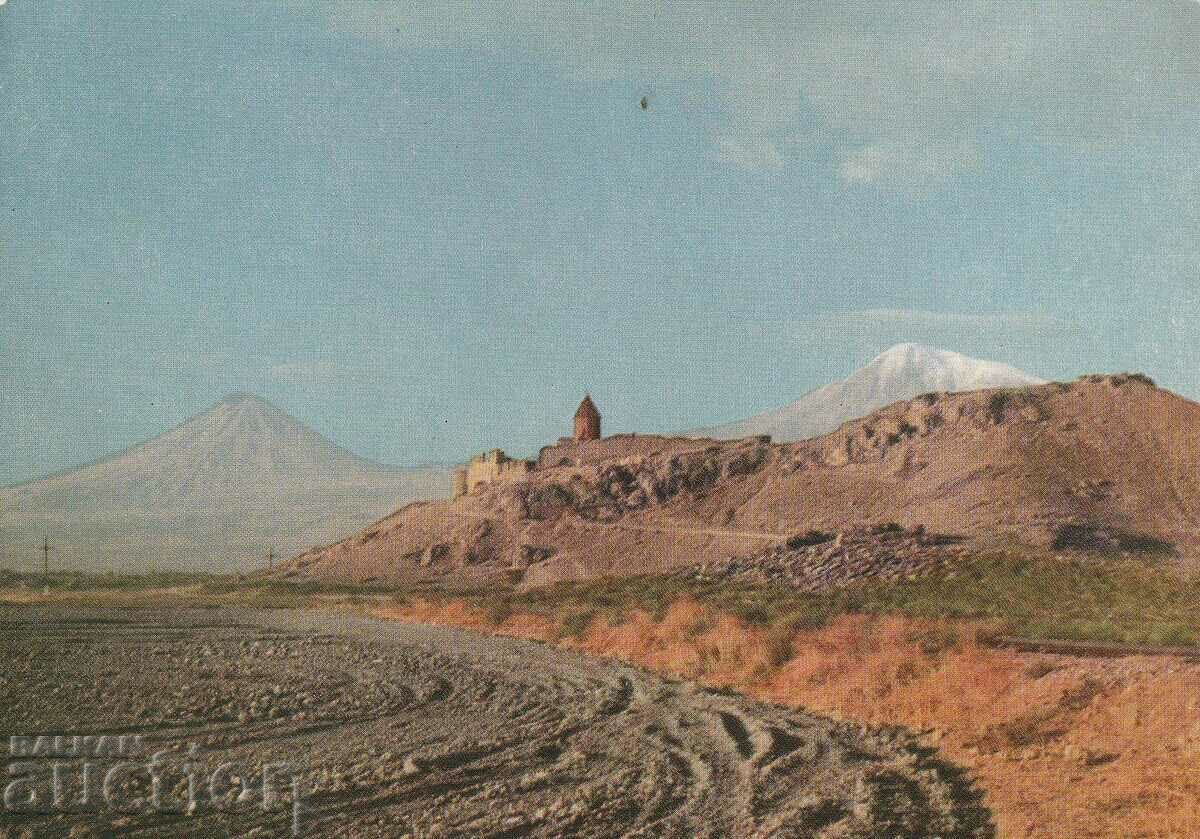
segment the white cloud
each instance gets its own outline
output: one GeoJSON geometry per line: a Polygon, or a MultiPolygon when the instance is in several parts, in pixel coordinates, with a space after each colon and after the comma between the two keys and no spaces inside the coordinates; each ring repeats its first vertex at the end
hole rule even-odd
{"type": "Polygon", "coordinates": [[[949,142],[918,144],[892,139],[868,144],[843,155],[838,173],[844,182],[852,184],[875,184],[899,181],[938,181],[978,167],[981,162],[981,154],[977,144],[965,139],[949,142]]]}
{"type": "Polygon", "coordinates": [[[460,47],[500,55],[537,56],[570,77],[688,85],[717,91],[716,124],[707,126],[720,158],[738,166],[775,167],[785,162],[779,144],[811,120],[840,153],[834,173],[848,183],[892,185],[941,179],[980,164],[981,151],[975,137],[997,131],[1037,141],[1074,143],[1087,154],[1089,146],[1128,147],[1130,130],[1191,130],[1200,113],[1200,12],[1193,2],[1044,4],[1036,0],[940,2],[844,2],[821,4],[755,4],[669,0],[649,3],[620,0],[594,6],[561,0],[480,4],[454,0],[422,5],[348,0],[326,7],[333,28],[407,48],[460,47]]]}
{"type": "Polygon", "coordinates": [[[716,142],[719,157],[742,168],[751,169],[774,168],[781,166],[784,160],[774,141],[761,137],[747,137],[734,135],[717,137],[716,142]]]}
{"type": "Polygon", "coordinates": [[[863,147],[844,156],[840,168],[840,175],[844,181],[852,183],[873,183],[879,180],[885,172],[894,168],[899,159],[893,150],[877,143],[863,147]]]}

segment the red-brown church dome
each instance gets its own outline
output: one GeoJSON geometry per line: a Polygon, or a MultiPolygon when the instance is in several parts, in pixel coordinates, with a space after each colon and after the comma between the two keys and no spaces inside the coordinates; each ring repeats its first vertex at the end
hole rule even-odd
{"type": "Polygon", "coordinates": [[[599,439],[601,435],[601,415],[588,394],[583,399],[574,416],[574,439],[578,441],[599,439]]]}

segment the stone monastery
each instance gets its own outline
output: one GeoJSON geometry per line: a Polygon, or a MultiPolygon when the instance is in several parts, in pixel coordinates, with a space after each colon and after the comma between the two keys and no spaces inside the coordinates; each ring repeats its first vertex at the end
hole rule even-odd
{"type": "Polygon", "coordinates": [[[554,458],[553,454],[556,450],[573,448],[579,444],[601,440],[601,415],[589,395],[585,396],[574,416],[574,432],[572,437],[560,439],[557,444],[543,448],[537,461],[509,458],[501,449],[494,449],[474,457],[465,465],[455,470],[452,477],[452,500],[473,493],[484,484],[521,480],[541,464],[561,462],[562,458],[554,458]]]}

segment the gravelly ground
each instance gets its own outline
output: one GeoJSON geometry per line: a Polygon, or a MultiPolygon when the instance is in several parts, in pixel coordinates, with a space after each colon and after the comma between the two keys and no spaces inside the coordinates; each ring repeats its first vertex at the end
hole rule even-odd
{"type": "MultiPolygon", "coordinates": [[[[0,735],[142,735],[145,749],[130,762],[144,767],[149,753],[166,748],[158,793],[164,807],[181,810],[189,795],[184,763],[190,761],[196,790],[193,812],[94,811],[38,813],[50,799],[51,763],[61,764],[62,811],[81,796],[81,757],[7,757],[31,762],[0,814],[0,832],[13,836],[290,836],[294,813],[286,773],[270,785],[280,799],[264,811],[260,766],[286,760],[298,775],[300,835],[341,837],[582,836],[991,837],[989,817],[962,774],[897,732],[874,732],[672,681],[541,645],[424,626],[400,625],[324,612],[223,610],[95,610],[13,607],[0,609],[0,735]],[[210,793],[212,771],[229,760],[240,766],[221,775],[210,793]]],[[[149,795],[149,773],[135,769],[116,778],[111,791],[117,804],[149,795]]],[[[102,776],[121,759],[94,757],[93,801],[102,800],[102,776]]]]}

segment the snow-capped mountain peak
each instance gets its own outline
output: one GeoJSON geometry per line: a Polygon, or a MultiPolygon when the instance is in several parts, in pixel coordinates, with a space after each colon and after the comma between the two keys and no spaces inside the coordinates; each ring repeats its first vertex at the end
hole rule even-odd
{"type": "Polygon", "coordinates": [[[849,377],[812,391],[785,407],[721,426],[696,431],[693,435],[729,439],[767,433],[778,441],[792,441],[828,433],[846,421],[862,416],[893,402],[914,398],[922,393],[938,391],[953,392],[1002,387],[1021,387],[1041,384],[1045,381],[1004,363],[977,359],[958,353],[914,343],[901,343],[887,349],[849,377]]]}
{"type": "Polygon", "coordinates": [[[880,377],[895,380],[916,375],[925,381],[938,384],[930,390],[957,391],[987,388],[1041,384],[1043,380],[1004,363],[977,359],[955,352],[913,343],[901,343],[892,347],[875,357],[864,369],[877,372],[880,377]]]}

